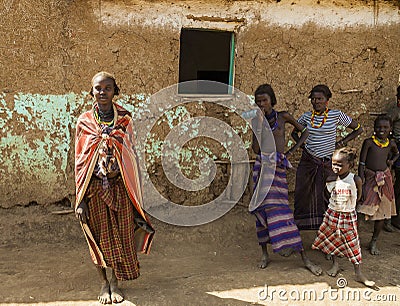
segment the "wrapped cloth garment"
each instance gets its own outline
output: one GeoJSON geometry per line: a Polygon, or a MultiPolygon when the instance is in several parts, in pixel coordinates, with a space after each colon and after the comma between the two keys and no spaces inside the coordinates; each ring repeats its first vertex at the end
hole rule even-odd
{"type": "Polygon", "coordinates": [[[373,171],[365,167],[365,182],[363,186],[363,201],[357,205],[357,211],[364,214],[366,220],[377,220],[390,219],[391,217],[396,215],[396,210],[392,178],[390,169],[388,168],[384,171],[373,171]]]}
{"type": "Polygon", "coordinates": [[[328,207],[329,195],[325,187],[327,177],[333,175],[332,167],[330,158],[317,158],[304,149],[297,169],[296,176],[295,191],[294,214],[295,222],[300,230],[317,230],[322,222],[324,213],[328,207]]]}
{"type": "Polygon", "coordinates": [[[117,176],[116,178],[108,179],[108,188],[104,190],[102,180],[93,177],[87,191],[90,197],[88,201],[89,214],[88,225],[94,238],[102,253],[106,266],[114,269],[117,279],[122,280],[132,280],[139,277],[139,262],[137,257],[135,241],[135,220],[136,213],[134,207],[131,203],[127,193],[121,176],[117,176]]]}
{"type": "Polygon", "coordinates": [[[120,279],[131,279],[138,276],[138,266],[136,254],[129,254],[138,251],[148,254],[154,234],[154,230],[143,208],[142,190],[139,167],[136,152],[134,147],[131,117],[130,113],[120,106],[114,103],[114,126],[106,128],[95,120],[96,104],[92,110],[86,112],[79,117],[76,128],[75,151],[76,208],[86,198],[91,217],[88,223],[81,223],[92,259],[95,265],[103,267],[111,266],[115,269],[125,266],[120,272],[116,271],[120,279]],[[109,174],[113,174],[113,178],[108,178],[109,174]],[[131,268],[133,272],[125,272],[131,268]],[[122,258],[128,259],[125,262],[122,258]]]}
{"type": "Polygon", "coordinates": [[[256,227],[258,240],[260,245],[268,243],[272,244],[273,252],[278,252],[289,247],[298,252],[303,250],[301,238],[297,227],[293,218],[293,213],[289,206],[288,197],[288,187],[286,177],[286,169],[290,167],[290,163],[282,153],[274,153],[266,155],[262,154],[257,156],[253,171],[253,178],[255,185],[254,194],[252,200],[256,203],[251,211],[256,217],[256,227]],[[267,167],[266,171],[262,171],[262,167],[267,167]],[[271,171],[271,163],[273,163],[272,167],[274,171],[271,171]]]}

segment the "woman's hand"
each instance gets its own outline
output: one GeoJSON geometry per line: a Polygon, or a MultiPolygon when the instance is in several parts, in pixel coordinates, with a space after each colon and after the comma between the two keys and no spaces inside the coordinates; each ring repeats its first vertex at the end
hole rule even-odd
{"type": "Polygon", "coordinates": [[[88,206],[85,200],[82,200],[81,202],[76,209],[75,214],[79,221],[86,224],[88,219],[89,219],[89,213],[88,206]]]}
{"type": "Polygon", "coordinates": [[[362,184],[366,183],[365,182],[365,174],[363,173],[360,175],[359,175],[361,179],[362,184]]]}

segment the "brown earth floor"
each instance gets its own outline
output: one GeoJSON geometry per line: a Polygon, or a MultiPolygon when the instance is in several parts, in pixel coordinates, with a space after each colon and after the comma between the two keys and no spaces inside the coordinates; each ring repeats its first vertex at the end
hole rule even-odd
{"type": "MultiPolygon", "coordinates": [[[[298,254],[285,258],[273,253],[271,266],[264,270],[256,268],[261,252],[256,240],[253,216],[249,215],[245,207],[236,205],[229,213],[214,222],[199,227],[179,227],[166,224],[153,218],[152,221],[157,231],[152,250],[151,255],[140,255],[141,269],[141,277],[134,281],[121,283],[127,300],[124,305],[234,305],[267,305],[266,301],[259,300],[257,292],[266,285],[276,288],[338,288],[336,284],[337,278],[329,277],[326,273],[318,277],[311,274],[302,265],[301,259],[298,254]]],[[[96,305],[95,299],[100,288],[96,271],[90,259],[87,246],[78,223],[73,214],[58,215],[53,212],[67,208],[57,205],[18,207],[0,210],[0,305],[96,305]]],[[[360,236],[363,249],[364,273],[378,284],[387,295],[392,293],[392,298],[400,299],[400,233],[391,233],[383,232],[379,244],[382,252],[381,256],[372,256],[365,249],[372,232],[372,223],[360,222],[360,236]]],[[[320,252],[309,249],[315,235],[315,231],[305,231],[302,235],[306,251],[313,261],[321,265],[325,272],[330,264],[320,252]]],[[[340,275],[348,280],[348,287],[364,290],[363,286],[354,281],[353,266],[345,259],[341,259],[343,269],[340,275]]],[[[329,299],[317,304],[330,304],[329,299]]],[[[385,302],[384,305],[397,304],[393,302],[385,302]]],[[[297,304],[289,301],[286,305],[297,304]]],[[[357,305],[352,301],[349,305],[357,305]]],[[[366,305],[365,301],[359,305],[366,305]]]]}

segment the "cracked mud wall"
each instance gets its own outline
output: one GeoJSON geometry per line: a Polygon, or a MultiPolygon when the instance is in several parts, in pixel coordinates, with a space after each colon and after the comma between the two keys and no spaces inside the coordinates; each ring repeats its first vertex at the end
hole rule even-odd
{"type": "MultiPolygon", "coordinates": [[[[0,4],[0,30],[4,39],[0,50],[0,144],[1,206],[6,207],[33,202],[43,204],[74,197],[73,159],[75,123],[79,114],[90,107],[92,101],[88,95],[91,77],[102,69],[115,74],[122,92],[120,102],[132,110],[135,120],[145,122],[151,114],[152,105],[145,102],[147,97],[178,82],[180,28],[185,27],[225,30],[235,32],[235,69],[234,86],[250,96],[258,85],[265,82],[271,83],[277,95],[279,110],[287,109],[297,117],[310,108],[307,97],[312,85],[325,82],[332,89],[333,95],[330,106],[344,110],[363,124],[365,131],[353,144],[359,148],[364,137],[371,134],[374,114],[386,111],[394,102],[395,88],[398,84],[400,68],[400,19],[398,1],[379,1],[379,11],[374,6],[374,1],[337,1],[334,6],[327,1],[112,1],[3,0],[0,4]]],[[[224,182],[225,173],[221,170],[217,178],[224,182]]],[[[174,193],[177,202],[185,196],[174,193]]],[[[293,189],[293,177],[289,176],[289,183],[293,189]]],[[[213,190],[213,194],[218,195],[221,190],[213,190]]]]}
{"type": "MultiPolygon", "coordinates": [[[[260,82],[271,83],[276,93],[278,102],[275,109],[288,110],[297,118],[305,111],[310,110],[311,106],[307,98],[312,86],[320,83],[328,85],[333,94],[328,107],[341,109],[360,122],[364,129],[364,133],[350,144],[360,152],[363,139],[373,134],[373,121],[378,114],[387,112],[395,103],[395,97],[396,87],[399,83],[400,65],[398,56],[400,49],[400,27],[397,25],[370,27],[365,26],[342,29],[319,28],[312,24],[308,24],[299,29],[286,30],[278,27],[266,27],[262,25],[255,26],[240,35],[237,56],[239,61],[247,64],[237,66],[237,87],[246,88],[246,92],[252,93],[260,82]]],[[[288,171],[289,190],[294,190],[294,183],[295,171],[288,171]]],[[[299,150],[293,159],[298,161],[300,157],[299,150]]],[[[341,131],[342,137],[347,132],[341,131]]],[[[286,137],[290,139],[289,132],[286,137]]]]}

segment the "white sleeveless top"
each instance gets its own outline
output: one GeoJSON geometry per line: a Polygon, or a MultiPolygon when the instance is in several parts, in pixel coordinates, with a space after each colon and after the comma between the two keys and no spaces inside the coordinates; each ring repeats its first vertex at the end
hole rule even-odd
{"type": "Polygon", "coordinates": [[[328,207],[333,210],[340,212],[350,212],[355,210],[357,198],[357,190],[356,185],[354,179],[354,173],[349,173],[343,180],[338,177],[336,181],[326,183],[327,188],[331,195],[328,207]]]}

